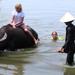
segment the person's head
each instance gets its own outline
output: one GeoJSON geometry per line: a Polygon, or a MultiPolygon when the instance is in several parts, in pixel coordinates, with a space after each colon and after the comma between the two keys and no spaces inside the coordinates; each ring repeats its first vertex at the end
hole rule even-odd
{"type": "Polygon", "coordinates": [[[15,5],[15,9],[17,12],[21,12],[22,10],[22,5],[21,4],[17,4],[15,5]]]}
{"type": "Polygon", "coordinates": [[[58,39],[58,35],[56,31],[55,31],[51,33],[52,39],[52,40],[56,41],[58,39]]]}

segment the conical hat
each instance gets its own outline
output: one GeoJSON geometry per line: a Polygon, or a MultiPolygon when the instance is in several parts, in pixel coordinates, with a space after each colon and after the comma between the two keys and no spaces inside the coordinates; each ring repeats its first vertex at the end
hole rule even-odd
{"type": "Polygon", "coordinates": [[[71,21],[75,19],[68,11],[60,20],[60,22],[67,22],[71,21]]]}

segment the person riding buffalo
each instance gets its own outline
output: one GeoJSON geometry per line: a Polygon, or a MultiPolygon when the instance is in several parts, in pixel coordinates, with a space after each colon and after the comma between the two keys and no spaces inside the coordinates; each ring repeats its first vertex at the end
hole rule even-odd
{"type": "Polygon", "coordinates": [[[15,6],[15,10],[12,15],[12,20],[10,24],[11,24],[13,28],[20,27],[24,30],[24,31],[29,33],[29,36],[30,34],[33,39],[36,45],[37,43],[37,41],[31,32],[27,29],[26,24],[24,24],[23,20],[24,22],[24,12],[22,10],[22,5],[20,4],[16,4],[15,6]]]}
{"type": "Polygon", "coordinates": [[[67,25],[66,30],[66,34],[65,43],[63,47],[61,48],[59,52],[66,52],[67,53],[67,57],[66,62],[68,65],[73,65],[74,61],[74,57],[75,47],[75,41],[74,43],[75,37],[75,27],[72,23],[74,20],[74,18],[68,11],[61,19],[60,21],[65,23],[66,27],[67,25]]]}

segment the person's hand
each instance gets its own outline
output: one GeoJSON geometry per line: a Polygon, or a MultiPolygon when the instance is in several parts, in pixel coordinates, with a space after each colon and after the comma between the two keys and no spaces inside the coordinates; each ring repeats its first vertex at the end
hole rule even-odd
{"type": "Polygon", "coordinates": [[[16,28],[15,23],[11,23],[12,27],[15,28],[16,28]]]}
{"type": "Polygon", "coordinates": [[[64,48],[61,48],[57,51],[60,53],[64,53],[64,48]]]}
{"type": "Polygon", "coordinates": [[[15,24],[14,26],[13,24],[13,28],[16,28],[15,24]]]}
{"type": "Polygon", "coordinates": [[[28,31],[27,27],[26,29],[25,27],[25,31],[28,31]]]}

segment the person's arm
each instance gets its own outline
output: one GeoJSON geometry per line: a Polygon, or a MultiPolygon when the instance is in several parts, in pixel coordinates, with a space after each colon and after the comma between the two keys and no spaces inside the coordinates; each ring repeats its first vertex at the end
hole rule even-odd
{"type": "Polygon", "coordinates": [[[13,28],[16,28],[15,24],[16,26],[16,24],[14,20],[15,16],[12,17],[11,26],[12,24],[13,28]]]}
{"type": "MultiPolygon", "coordinates": [[[[67,27],[66,30],[65,42],[66,44],[68,35],[67,33],[69,33],[67,31],[67,27]]],[[[65,44],[61,47],[64,48],[65,48],[65,44]]]]}
{"type": "Polygon", "coordinates": [[[64,50],[65,49],[69,47],[72,46],[74,39],[74,34],[72,33],[74,33],[72,29],[71,28],[67,30],[66,33],[66,37],[64,46],[57,52],[62,52],[63,54],[64,50]]]}
{"type": "Polygon", "coordinates": [[[11,22],[12,24],[14,21],[15,15],[14,17],[13,15],[11,22]]]}
{"type": "Polygon", "coordinates": [[[70,47],[72,44],[74,40],[74,34],[72,33],[74,33],[72,29],[70,28],[69,28],[67,33],[68,33],[66,36],[66,40],[64,46],[62,48],[70,47]]]}

